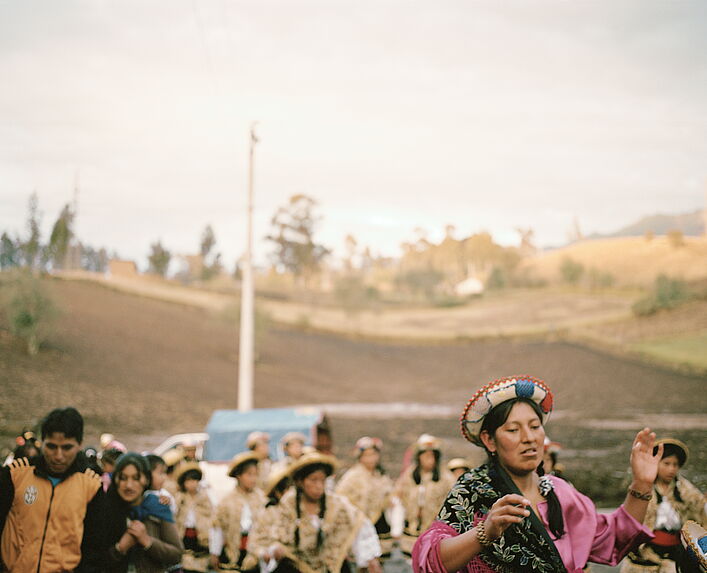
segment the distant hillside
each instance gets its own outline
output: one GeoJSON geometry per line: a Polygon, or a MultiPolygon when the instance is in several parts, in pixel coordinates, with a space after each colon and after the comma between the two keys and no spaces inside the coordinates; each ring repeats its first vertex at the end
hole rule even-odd
{"type": "Polygon", "coordinates": [[[553,283],[562,283],[561,266],[567,258],[583,265],[585,271],[583,279],[590,280],[593,274],[609,274],[615,286],[649,286],[660,273],[690,281],[707,279],[707,239],[703,237],[686,237],[684,245],[677,247],[672,246],[667,237],[658,235],[650,241],[642,237],[623,237],[583,240],[562,248],[544,252],[524,261],[522,265],[532,276],[553,283]]]}
{"type": "Polygon", "coordinates": [[[626,237],[644,236],[647,232],[651,231],[656,235],[663,235],[672,230],[680,230],[685,236],[699,236],[703,234],[705,230],[704,223],[705,218],[702,209],[691,213],[672,215],[657,214],[643,217],[638,221],[612,233],[604,234],[593,234],[588,237],[590,239],[603,238],[626,237]]]}

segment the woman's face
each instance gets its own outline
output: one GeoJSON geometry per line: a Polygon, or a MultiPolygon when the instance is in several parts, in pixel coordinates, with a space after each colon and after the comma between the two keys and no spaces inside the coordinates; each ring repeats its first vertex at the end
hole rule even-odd
{"type": "Polygon", "coordinates": [[[660,483],[668,484],[673,481],[676,477],[680,468],[678,459],[676,455],[672,455],[662,458],[659,463],[657,478],[660,483]]]}
{"type": "Polygon", "coordinates": [[[545,433],[540,419],[535,411],[528,403],[518,402],[513,406],[505,423],[496,429],[494,436],[485,431],[481,432],[481,437],[486,447],[489,451],[498,455],[498,459],[502,466],[515,475],[525,475],[536,470],[543,459],[545,433]]]}
{"type": "Polygon", "coordinates": [[[359,457],[359,461],[364,467],[370,471],[375,470],[379,463],[380,459],[380,453],[374,448],[367,448],[361,453],[359,457]]]}
{"type": "Polygon", "coordinates": [[[434,470],[436,463],[436,458],[433,450],[427,450],[420,453],[418,458],[419,462],[420,469],[424,472],[430,472],[434,470]]]}
{"type": "Polygon", "coordinates": [[[256,487],[258,479],[258,470],[256,465],[250,464],[244,471],[237,476],[238,484],[242,489],[248,492],[252,491],[256,487]]]}
{"type": "Polygon", "coordinates": [[[319,501],[325,493],[326,473],[322,470],[316,470],[301,480],[300,487],[307,501],[312,502],[319,501]]]}
{"type": "Polygon", "coordinates": [[[117,492],[121,499],[132,505],[137,505],[140,503],[147,484],[147,478],[141,474],[136,466],[129,464],[124,467],[120,473],[116,476],[117,492]]]}

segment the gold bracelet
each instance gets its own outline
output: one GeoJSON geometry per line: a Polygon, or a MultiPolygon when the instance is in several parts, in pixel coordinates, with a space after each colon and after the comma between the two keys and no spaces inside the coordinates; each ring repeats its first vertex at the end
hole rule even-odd
{"type": "Polygon", "coordinates": [[[485,521],[481,521],[476,525],[477,533],[477,538],[482,547],[489,547],[494,543],[486,537],[485,526],[485,521]]]}
{"type": "Polygon", "coordinates": [[[645,501],[650,501],[652,497],[652,491],[646,493],[642,493],[634,489],[629,487],[628,489],[628,493],[632,496],[640,500],[645,501]]]}

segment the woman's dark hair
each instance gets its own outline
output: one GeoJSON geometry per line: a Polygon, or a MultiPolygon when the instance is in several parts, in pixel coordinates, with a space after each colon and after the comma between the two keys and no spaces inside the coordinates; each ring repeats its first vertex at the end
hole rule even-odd
{"type": "MultiPolygon", "coordinates": [[[[543,417],[543,413],[539,405],[535,402],[527,398],[516,398],[502,402],[494,407],[486,416],[483,421],[481,431],[485,430],[493,437],[498,428],[504,424],[507,420],[513,407],[519,403],[524,403],[529,405],[535,412],[542,424],[543,417]]],[[[546,497],[548,505],[548,524],[550,530],[557,539],[561,538],[564,534],[564,522],[560,504],[554,489],[550,489],[546,497]]],[[[494,466],[498,464],[497,456],[493,455],[487,450],[491,462],[494,466]]],[[[545,473],[542,461],[536,470],[541,478],[545,473]]]]}
{"type": "MultiPolygon", "coordinates": [[[[299,551],[300,536],[299,529],[299,524],[301,517],[301,510],[300,505],[302,490],[301,486],[296,484],[296,498],[295,502],[296,512],[296,528],[294,533],[295,551],[299,551]]],[[[298,481],[303,479],[320,469],[329,475],[326,470],[331,466],[324,464],[314,464],[303,467],[302,470],[309,468],[316,468],[302,475],[298,472],[295,476],[295,480],[298,481]]],[[[324,518],[326,510],[326,493],[324,493],[319,501],[319,512],[318,516],[321,522],[324,518]]],[[[319,550],[322,546],[324,542],[324,535],[321,523],[317,533],[317,540],[316,549],[319,550]]]]}
{"type": "Polygon", "coordinates": [[[128,465],[132,465],[137,469],[139,476],[145,476],[147,480],[147,484],[145,490],[149,489],[151,482],[151,475],[148,462],[143,456],[133,452],[129,452],[122,455],[117,461],[110,486],[106,495],[106,512],[105,519],[106,535],[109,542],[114,543],[118,541],[124,533],[126,529],[126,520],[130,514],[131,506],[124,500],[119,495],[117,491],[117,479],[128,465]]]}
{"type": "Polygon", "coordinates": [[[433,451],[435,458],[435,466],[432,472],[432,480],[435,482],[439,481],[440,477],[440,473],[439,468],[441,457],[441,451],[434,449],[436,450],[423,450],[418,452],[415,457],[416,465],[412,473],[413,479],[418,486],[421,482],[421,470],[419,461],[421,454],[425,451],[433,451]]]}
{"type": "Polygon", "coordinates": [[[41,427],[41,436],[43,441],[48,436],[54,433],[63,433],[65,438],[74,438],[80,444],[83,439],[84,422],[80,413],[74,407],[67,407],[65,408],[58,408],[53,410],[42,420],[41,427]]]}
{"type": "Polygon", "coordinates": [[[137,469],[139,479],[144,476],[146,480],[145,491],[151,488],[151,471],[148,462],[143,455],[133,452],[129,452],[121,455],[118,459],[115,466],[110,487],[109,489],[113,489],[117,490],[117,482],[123,471],[127,466],[132,465],[137,469]]]}
{"type": "Polygon", "coordinates": [[[234,467],[230,474],[229,473],[230,477],[237,477],[246,471],[249,467],[258,465],[258,460],[254,459],[249,459],[234,467]]]}
{"type": "Polygon", "coordinates": [[[481,429],[481,433],[485,430],[492,436],[495,434],[496,430],[506,422],[513,407],[518,403],[526,403],[534,410],[538,417],[542,423],[543,417],[543,413],[539,405],[535,402],[527,398],[515,398],[503,402],[494,407],[485,417],[481,429]]]}
{"type": "Polygon", "coordinates": [[[330,464],[322,463],[311,463],[313,464],[308,464],[300,468],[294,473],[293,478],[294,481],[305,479],[308,476],[315,472],[320,470],[324,472],[327,477],[333,474],[333,469],[330,464]]]}
{"type": "Polygon", "coordinates": [[[187,479],[193,479],[199,481],[201,480],[203,475],[201,470],[193,469],[189,469],[183,473],[179,476],[177,481],[179,487],[181,491],[184,491],[184,484],[187,479]]]}

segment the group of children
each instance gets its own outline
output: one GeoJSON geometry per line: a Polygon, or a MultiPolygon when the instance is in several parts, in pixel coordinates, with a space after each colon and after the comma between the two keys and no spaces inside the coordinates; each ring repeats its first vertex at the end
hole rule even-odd
{"type": "MultiPolygon", "coordinates": [[[[142,457],[150,473],[143,495],[152,494],[174,519],[155,534],[168,546],[176,536],[181,557],[178,564],[162,563],[165,569],[179,565],[184,572],[204,572],[210,570],[330,572],[338,572],[352,565],[376,573],[381,571],[380,561],[389,557],[394,543],[399,543],[402,552],[409,555],[416,538],[431,522],[455,478],[449,469],[441,464],[441,442],[427,433],[415,442],[411,464],[395,482],[386,474],[380,463],[382,443],[378,438],[362,437],[355,444],[355,463],[335,481],[339,463],[334,456],[305,446],[306,436],[296,433],[286,434],[281,443],[285,456],[275,463],[269,458],[269,435],[254,431],[247,440],[248,450],[235,456],[226,469],[235,486],[220,499],[215,499],[192,445],[168,452],[163,458],[150,453],[142,457]]],[[[109,436],[99,457],[106,485],[121,481],[126,470],[125,460],[134,462],[137,454],[125,453],[124,446],[109,436]]],[[[469,468],[464,460],[456,459],[449,464],[458,473],[469,468]]],[[[136,571],[146,570],[136,558],[136,571]]],[[[152,509],[153,520],[159,514],[152,509]]],[[[121,550],[118,538],[116,553],[121,550]]]]}
{"type": "MultiPolygon", "coordinates": [[[[235,485],[223,497],[215,496],[197,456],[195,444],[186,444],[162,456],[132,454],[110,434],[101,437],[102,452],[84,452],[102,478],[109,504],[111,548],[117,571],[164,571],[205,572],[211,570],[320,573],[337,573],[351,566],[377,573],[396,544],[408,558],[418,537],[431,525],[453,484],[472,466],[467,460],[457,457],[442,465],[441,440],[425,433],[411,446],[409,463],[395,481],[381,467],[382,440],[365,436],[355,442],[355,463],[336,480],[339,461],[332,455],[307,446],[304,434],[288,433],[281,442],[285,456],[275,463],[269,456],[269,435],[254,431],[247,439],[247,450],[236,455],[225,470],[235,485]]],[[[664,470],[659,473],[647,525],[658,532],[654,541],[631,554],[624,565],[624,571],[646,571],[664,559],[680,562],[676,541],[660,531],[670,528],[669,520],[701,519],[704,514],[701,494],[677,473],[687,458],[687,446],[676,440],[665,440],[664,470]]],[[[32,456],[40,446],[32,432],[25,432],[18,441],[15,457],[32,456]]],[[[556,465],[558,444],[547,441],[545,466],[549,474],[556,465]]]]}

